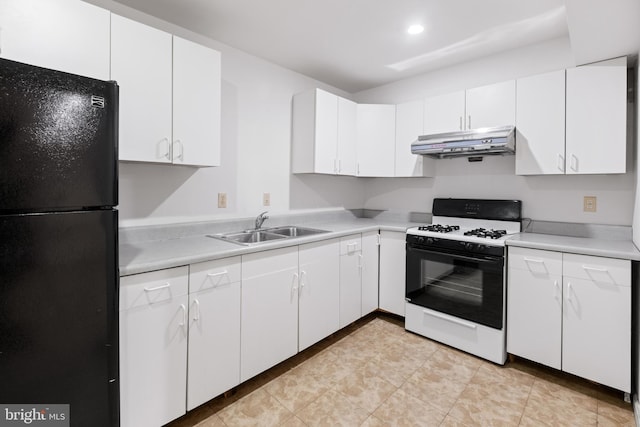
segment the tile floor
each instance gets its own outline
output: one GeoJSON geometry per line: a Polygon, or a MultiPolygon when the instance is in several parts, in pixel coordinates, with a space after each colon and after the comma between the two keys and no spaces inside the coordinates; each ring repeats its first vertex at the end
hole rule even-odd
{"type": "Polygon", "coordinates": [[[168,425],[167,427],[300,426],[546,426],[635,426],[631,404],[624,403],[622,393],[519,359],[512,361],[502,367],[405,331],[399,319],[378,314],[371,315],[240,386],[232,392],[214,399],[168,425]]]}

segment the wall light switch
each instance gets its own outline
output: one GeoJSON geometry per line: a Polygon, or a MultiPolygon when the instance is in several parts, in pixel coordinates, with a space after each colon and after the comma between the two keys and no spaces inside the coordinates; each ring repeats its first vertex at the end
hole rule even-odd
{"type": "Polygon", "coordinates": [[[218,193],[218,208],[227,208],[227,194],[225,193],[218,193]]]}
{"type": "Polygon", "coordinates": [[[584,200],[583,207],[584,212],[596,212],[597,208],[597,200],[596,196],[584,196],[584,200]]]}
{"type": "Polygon", "coordinates": [[[263,206],[270,206],[270,193],[263,193],[263,206]]]}

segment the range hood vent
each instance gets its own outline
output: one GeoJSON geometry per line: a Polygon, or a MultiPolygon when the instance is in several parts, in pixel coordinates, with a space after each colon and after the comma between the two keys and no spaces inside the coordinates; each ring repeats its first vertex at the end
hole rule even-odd
{"type": "Polygon", "coordinates": [[[438,158],[467,157],[472,156],[515,154],[515,126],[501,126],[503,127],[482,128],[465,131],[460,131],[436,134],[419,136],[417,140],[411,144],[411,153],[418,154],[438,158]]]}

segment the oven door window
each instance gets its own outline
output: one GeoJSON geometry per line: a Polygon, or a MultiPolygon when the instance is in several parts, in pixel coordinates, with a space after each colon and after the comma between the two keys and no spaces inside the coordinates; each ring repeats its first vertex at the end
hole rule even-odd
{"type": "Polygon", "coordinates": [[[443,313],[498,329],[503,327],[503,282],[504,258],[492,256],[475,256],[467,254],[434,251],[407,246],[407,255],[406,298],[413,304],[421,306],[443,313]]]}

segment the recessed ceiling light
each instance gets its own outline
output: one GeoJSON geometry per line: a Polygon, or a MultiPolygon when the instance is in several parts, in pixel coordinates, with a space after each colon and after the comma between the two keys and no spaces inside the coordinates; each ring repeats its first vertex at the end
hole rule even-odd
{"type": "Polygon", "coordinates": [[[417,24],[415,25],[411,25],[407,30],[408,33],[413,35],[422,33],[424,31],[424,27],[421,25],[417,24]]]}

